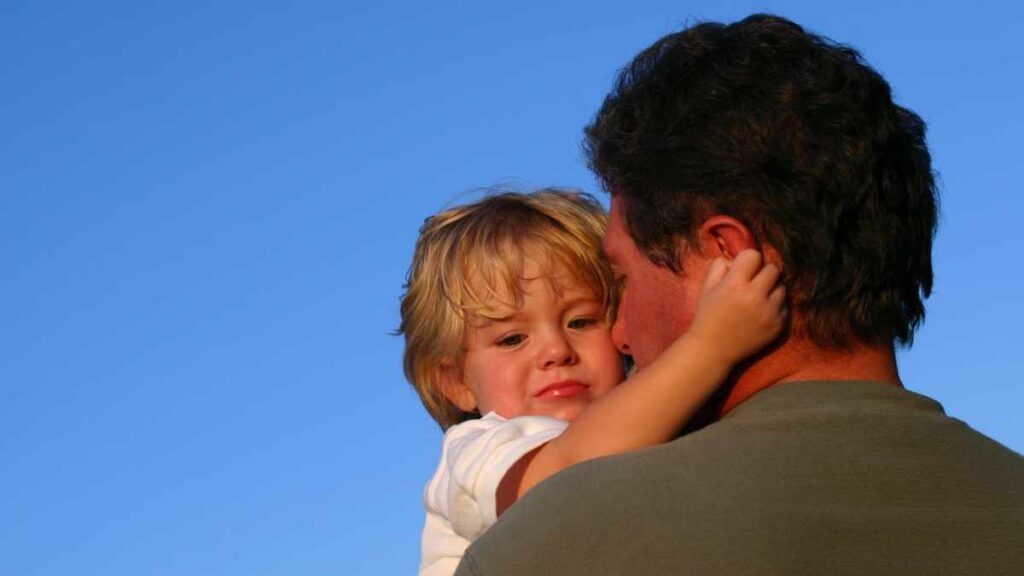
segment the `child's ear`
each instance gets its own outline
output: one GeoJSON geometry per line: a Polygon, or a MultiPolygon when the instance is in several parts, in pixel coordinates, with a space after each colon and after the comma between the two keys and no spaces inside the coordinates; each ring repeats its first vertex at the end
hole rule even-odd
{"type": "Polygon", "coordinates": [[[461,371],[453,364],[447,361],[441,364],[440,373],[440,385],[443,395],[453,404],[464,412],[474,412],[477,408],[477,402],[475,396],[469,386],[463,382],[461,371]]]}

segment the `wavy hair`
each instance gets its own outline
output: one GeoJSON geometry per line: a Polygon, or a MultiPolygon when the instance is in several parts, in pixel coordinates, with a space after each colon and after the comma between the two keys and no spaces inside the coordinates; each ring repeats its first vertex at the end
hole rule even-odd
{"type": "Polygon", "coordinates": [[[692,243],[702,221],[712,214],[728,214],[747,225],[759,243],[769,243],[781,256],[794,311],[795,327],[820,346],[841,347],[857,342],[910,344],[925,314],[924,299],[930,294],[933,280],[931,249],[937,222],[938,202],[923,122],[915,113],[894,103],[888,83],[864,62],[857,51],[808,32],[793,22],[770,15],[755,15],[733,24],[702,23],[664,37],[640,53],[621,73],[592,123],[585,128],[584,146],[589,165],[610,192],[623,198],[625,228],[650,261],[678,272],[679,247],[692,243]]]}
{"type": "Polygon", "coordinates": [[[576,275],[576,279],[591,289],[602,303],[606,319],[611,322],[618,294],[609,266],[599,253],[606,220],[604,210],[593,197],[580,192],[548,188],[527,194],[513,192],[493,193],[477,202],[448,209],[427,219],[420,230],[400,306],[401,324],[397,332],[405,336],[404,367],[406,377],[416,390],[425,408],[443,429],[479,415],[462,411],[447,399],[444,393],[444,369],[460,369],[463,363],[467,320],[473,316],[486,317],[496,302],[514,309],[522,305],[524,260],[529,258],[544,266],[560,265],[576,275]]]}

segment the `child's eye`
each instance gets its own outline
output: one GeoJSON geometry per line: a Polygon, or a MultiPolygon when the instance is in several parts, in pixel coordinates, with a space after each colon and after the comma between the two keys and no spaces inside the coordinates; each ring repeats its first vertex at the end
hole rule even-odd
{"type": "Polygon", "coordinates": [[[518,334],[512,334],[504,337],[497,341],[497,345],[501,347],[513,347],[517,346],[523,342],[525,336],[518,334]]]}
{"type": "Polygon", "coordinates": [[[576,318],[568,321],[567,327],[571,329],[583,329],[593,324],[595,320],[591,318],[576,318]]]}

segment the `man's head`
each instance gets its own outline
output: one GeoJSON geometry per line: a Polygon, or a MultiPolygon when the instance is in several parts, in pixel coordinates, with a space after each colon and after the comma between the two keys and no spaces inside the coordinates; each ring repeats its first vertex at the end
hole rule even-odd
{"type": "Polygon", "coordinates": [[[674,327],[652,347],[687,328],[696,288],[708,250],[729,254],[747,245],[762,249],[783,268],[791,299],[794,334],[824,348],[909,344],[924,315],[923,300],[932,288],[931,246],[936,224],[937,201],[922,121],[914,113],[893,103],[889,86],[882,77],[863,62],[856,51],[808,33],[792,22],[773,16],[755,15],[734,24],[703,23],[660,39],[628,64],[585,135],[589,164],[613,195],[612,214],[605,246],[611,252],[628,253],[631,247],[647,262],[632,262],[656,281],[649,297],[629,294],[646,278],[628,278],[620,316],[633,354],[642,366],[642,357],[662,350],[637,350],[645,334],[656,333],[671,307],[674,327]]]}

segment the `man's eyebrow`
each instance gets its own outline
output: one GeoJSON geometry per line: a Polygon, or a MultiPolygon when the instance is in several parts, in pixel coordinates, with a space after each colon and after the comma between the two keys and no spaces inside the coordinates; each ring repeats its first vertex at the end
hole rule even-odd
{"type": "Polygon", "coordinates": [[[600,247],[600,254],[607,260],[611,262],[615,260],[613,251],[608,248],[606,241],[602,240],[600,247]]]}
{"type": "Polygon", "coordinates": [[[607,246],[606,242],[602,241],[600,247],[600,254],[607,262],[613,271],[621,271],[620,267],[618,266],[616,256],[614,250],[610,250],[607,246]]]}

